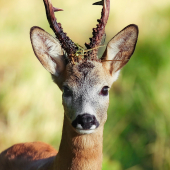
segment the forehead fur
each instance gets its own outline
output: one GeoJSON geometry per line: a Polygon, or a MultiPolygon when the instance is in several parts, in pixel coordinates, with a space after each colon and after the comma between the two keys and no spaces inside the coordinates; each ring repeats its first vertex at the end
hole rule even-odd
{"type": "Polygon", "coordinates": [[[93,63],[85,61],[86,62],[84,62],[79,65],[78,66],[78,71],[83,73],[84,75],[85,78],[86,76],[89,72],[89,71],[95,67],[95,65],[93,63]]]}
{"type": "Polygon", "coordinates": [[[102,63],[96,61],[92,61],[88,60],[90,61],[85,61],[73,66],[71,65],[67,65],[67,70],[66,81],[65,83],[69,85],[71,87],[79,87],[85,84],[87,85],[94,86],[98,84],[104,84],[108,85],[107,79],[108,81],[108,76],[105,70],[102,65],[102,63]]]}

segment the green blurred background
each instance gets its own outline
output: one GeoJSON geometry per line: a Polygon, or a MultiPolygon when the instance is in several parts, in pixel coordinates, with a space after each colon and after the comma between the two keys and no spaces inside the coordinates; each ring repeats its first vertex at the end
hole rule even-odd
{"type": "MultiPolygon", "coordinates": [[[[170,170],[170,63],[170,0],[111,0],[111,8],[110,15],[106,29],[107,36],[106,43],[119,31],[129,24],[133,23],[139,25],[139,37],[135,52],[128,64],[122,69],[119,79],[114,84],[110,92],[110,106],[108,112],[108,119],[105,125],[104,136],[104,153],[103,170],[170,170]]],[[[34,141],[42,141],[52,145],[58,150],[60,140],[62,127],[63,113],[61,102],[61,93],[58,88],[52,81],[49,73],[43,68],[34,55],[31,45],[29,35],[29,31],[31,27],[36,25],[41,27],[53,35],[46,19],[44,7],[42,0],[11,0],[13,1],[0,0],[0,152],[6,148],[16,143],[34,141]]],[[[93,0],[53,0],[54,6],[64,9],[64,12],[60,12],[56,14],[58,21],[62,23],[64,30],[73,40],[81,45],[85,42],[89,42],[88,38],[91,37],[93,27],[97,24],[96,20],[100,18],[101,10],[101,6],[92,6],[93,0]]]]}

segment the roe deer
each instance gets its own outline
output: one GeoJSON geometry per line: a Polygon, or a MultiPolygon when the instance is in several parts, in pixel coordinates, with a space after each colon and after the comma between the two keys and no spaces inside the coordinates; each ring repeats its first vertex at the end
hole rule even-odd
{"type": "Polygon", "coordinates": [[[134,51],[138,36],[138,28],[136,25],[132,24],[126,27],[110,40],[102,57],[98,58],[98,49],[102,44],[102,40],[105,35],[105,27],[109,16],[110,4],[110,0],[104,0],[94,3],[94,5],[102,5],[103,7],[101,15],[101,19],[98,20],[97,28],[93,28],[93,36],[90,40],[90,44],[85,44],[86,49],[73,42],[63,31],[61,24],[57,23],[54,12],[63,10],[59,8],[54,8],[49,0],[44,0],[47,18],[50,25],[56,36],[55,38],[40,28],[35,26],[31,28],[30,35],[32,45],[35,55],[41,63],[51,74],[54,81],[63,93],[62,98],[64,110],[64,120],[63,124],[62,137],[58,153],[54,148],[47,144],[40,142],[25,143],[17,144],[0,153],[0,170],[101,170],[102,166],[103,129],[107,118],[107,111],[109,103],[109,96],[108,92],[112,84],[117,79],[120,70],[129,60],[134,51]]]}

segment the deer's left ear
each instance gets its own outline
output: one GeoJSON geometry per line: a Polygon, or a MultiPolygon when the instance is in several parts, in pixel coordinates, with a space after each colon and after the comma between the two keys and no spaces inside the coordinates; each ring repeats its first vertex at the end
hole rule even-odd
{"type": "Polygon", "coordinates": [[[129,60],[133,53],[134,52],[138,36],[138,27],[135,25],[133,24],[126,27],[121,31],[114,37],[110,40],[104,53],[101,59],[102,61],[103,66],[107,69],[113,78],[113,82],[114,81],[117,79],[119,71],[129,60]]]}

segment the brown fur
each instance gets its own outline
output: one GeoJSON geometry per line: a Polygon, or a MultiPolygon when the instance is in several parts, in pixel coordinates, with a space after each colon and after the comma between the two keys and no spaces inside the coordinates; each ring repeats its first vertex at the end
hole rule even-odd
{"type": "Polygon", "coordinates": [[[41,170],[45,169],[42,167],[51,167],[51,164],[48,164],[53,161],[57,152],[54,148],[49,145],[42,142],[33,142],[31,143],[22,143],[14,145],[4,151],[0,154],[0,170],[27,170],[31,169],[32,170],[37,169],[37,168],[42,166],[41,170]]]}
{"type": "Polygon", "coordinates": [[[46,170],[44,169],[53,170],[68,170],[66,169],[75,170],[101,170],[102,162],[102,152],[103,130],[103,125],[94,133],[87,135],[80,135],[75,132],[71,126],[67,121],[68,121],[66,117],[64,117],[63,131],[62,138],[58,155],[54,148],[47,144],[40,142],[25,143],[17,144],[11,147],[4,151],[0,155],[0,170],[46,170]]]}
{"type": "Polygon", "coordinates": [[[78,135],[67,121],[68,121],[66,117],[64,117],[63,133],[60,147],[59,152],[60,153],[56,156],[55,163],[55,169],[60,170],[68,169],[73,170],[101,170],[102,162],[102,151],[103,131],[103,126],[102,126],[94,133],[87,135],[78,135]]]}

